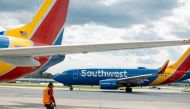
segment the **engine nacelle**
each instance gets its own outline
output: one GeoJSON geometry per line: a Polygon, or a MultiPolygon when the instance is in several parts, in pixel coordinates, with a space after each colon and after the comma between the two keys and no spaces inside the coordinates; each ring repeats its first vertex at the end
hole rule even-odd
{"type": "Polygon", "coordinates": [[[109,79],[107,80],[101,80],[100,83],[100,89],[118,89],[119,85],[118,87],[118,81],[113,79],[109,79]]]}

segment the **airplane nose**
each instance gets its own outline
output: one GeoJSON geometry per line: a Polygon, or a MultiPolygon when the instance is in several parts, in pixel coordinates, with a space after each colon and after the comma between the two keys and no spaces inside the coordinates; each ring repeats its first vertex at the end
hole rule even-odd
{"type": "Polygon", "coordinates": [[[56,75],[52,78],[56,81],[62,83],[61,79],[62,81],[61,76],[60,74],[59,74],[57,75],[56,75]]]}

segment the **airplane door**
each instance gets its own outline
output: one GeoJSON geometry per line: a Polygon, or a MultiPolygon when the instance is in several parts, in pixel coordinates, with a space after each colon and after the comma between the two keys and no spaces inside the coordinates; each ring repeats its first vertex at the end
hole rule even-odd
{"type": "Polygon", "coordinates": [[[73,79],[78,79],[78,70],[74,70],[73,73],[73,79]]]}

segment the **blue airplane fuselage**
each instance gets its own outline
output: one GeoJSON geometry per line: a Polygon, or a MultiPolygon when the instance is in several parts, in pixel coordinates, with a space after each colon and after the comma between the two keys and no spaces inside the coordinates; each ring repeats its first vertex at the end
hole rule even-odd
{"type": "MultiPolygon", "coordinates": [[[[69,70],[55,76],[54,79],[55,80],[61,83],[62,83],[67,86],[76,85],[99,85],[101,80],[106,80],[110,79],[110,80],[126,78],[143,75],[150,74],[155,74],[160,70],[158,69],[150,69],[142,68],[143,67],[136,69],[79,69],[69,70]]],[[[146,79],[145,81],[133,84],[130,84],[130,86],[148,86],[158,78],[158,75],[156,75],[146,79]]],[[[190,78],[190,75],[184,75],[183,78],[180,79],[180,81],[190,78]]]]}

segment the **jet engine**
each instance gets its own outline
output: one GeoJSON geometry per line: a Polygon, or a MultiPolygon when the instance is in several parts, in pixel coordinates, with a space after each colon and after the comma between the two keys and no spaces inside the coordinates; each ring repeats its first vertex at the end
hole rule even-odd
{"type": "Polygon", "coordinates": [[[109,79],[107,80],[101,80],[100,83],[100,89],[118,89],[119,85],[118,86],[118,81],[113,79],[109,79]]]}

